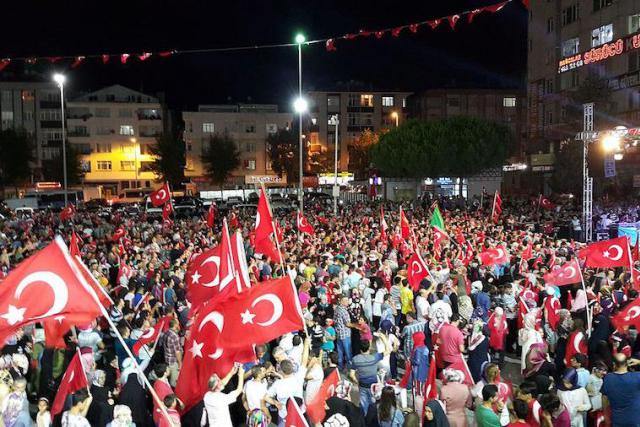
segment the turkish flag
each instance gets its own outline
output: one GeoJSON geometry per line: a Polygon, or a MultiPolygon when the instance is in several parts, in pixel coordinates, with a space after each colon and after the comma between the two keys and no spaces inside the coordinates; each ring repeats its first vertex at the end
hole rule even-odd
{"type": "Polygon", "coordinates": [[[321,423],[324,419],[326,415],[325,404],[327,400],[335,394],[335,391],[339,384],[340,380],[338,369],[333,369],[331,373],[325,378],[318,392],[312,401],[307,404],[306,412],[310,420],[315,424],[321,423]]]}
{"type": "Polygon", "coordinates": [[[69,248],[70,250],[70,254],[72,257],[79,256],[80,252],[78,244],[78,237],[74,230],[72,231],[70,240],[70,244],[69,248]]]}
{"type": "Polygon", "coordinates": [[[63,316],[70,322],[86,323],[101,315],[102,311],[97,297],[76,266],[61,238],[57,237],[53,242],[18,265],[3,281],[0,291],[0,342],[4,342],[7,337],[22,327],[36,322],[63,316]]]}
{"type": "Polygon", "coordinates": [[[530,241],[529,243],[521,255],[521,258],[528,261],[529,259],[533,258],[533,254],[532,250],[533,250],[532,244],[530,241]]]}
{"type": "Polygon", "coordinates": [[[455,369],[461,371],[464,375],[464,379],[462,383],[472,387],[475,383],[469,369],[467,364],[461,353],[458,359],[454,362],[449,365],[448,368],[455,369]]]}
{"type": "Polygon", "coordinates": [[[416,250],[411,257],[408,262],[407,271],[407,279],[413,290],[415,293],[419,288],[420,284],[422,280],[429,276],[429,272],[428,267],[420,255],[417,250],[416,250]]]}
{"type": "Polygon", "coordinates": [[[229,226],[234,230],[240,228],[240,224],[237,213],[235,211],[231,211],[230,215],[229,216],[229,226]]]}
{"type": "Polygon", "coordinates": [[[300,408],[296,402],[294,398],[289,398],[287,405],[287,414],[285,422],[285,427],[309,427],[307,422],[300,408]]]}
{"type": "Polygon", "coordinates": [[[437,364],[435,358],[435,352],[432,352],[432,357],[431,355],[427,380],[425,383],[425,390],[424,394],[425,400],[424,398],[425,403],[429,400],[436,399],[438,395],[436,380],[437,378],[437,364]]]}
{"type": "Polygon", "coordinates": [[[555,208],[555,204],[550,201],[547,197],[540,195],[539,200],[539,206],[544,209],[551,210],[555,208]]]}
{"type": "Polygon", "coordinates": [[[215,214],[215,208],[216,208],[213,202],[212,202],[209,208],[207,216],[207,225],[211,228],[213,228],[214,224],[215,214]]]}
{"type": "Polygon", "coordinates": [[[244,247],[244,241],[240,231],[238,229],[231,237],[231,250],[233,265],[236,275],[236,279],[238,292],[240,292],[244,289],[251,287],[247,259],[244,247]]]}
{"type": "Polygon", "coordinates": [[[117,228],[114,233],[111,237],[111,240],[115,242],[120,240],[120,239],[124,238],[126,234],[126,229],[125,231],[124,227],[121,226],[117,228]]]}
{"type": "Polygon", "coordinates": [[[282,241],[284,236],[284,232],[277,221],[275,223],[274,221],[275,234],[278,240],[278,241],[282,241]]]}
{"type": "Polygon", "coordinates": [[[590,244],[585,248],[578,252],[578,257],[585,260],[585,266],[592,267],[630,267],[631,261],[631,255],[627,237],[622,237],[615,238],[590,244]]]}
{"type": "Polygon", "coordinates": [[[559,286],[580,283],[582,280],[582,275],[578,261],[575,258],[563,264],[563,265],[553,269],[548,273],[544,275],[544,280],[546,284],[553,284],[559,286]]]}
{"type": "Polygon", "coordinates": [[[232,349],[216,346],[214,340],[221,332],[225,324],[225,318],[220,313],[206,309],[213,305],[210,300],[197,315],[188,333],[184,348],[183,364],[179,374],[175,392],[185,406],[184,411],[188,410],[202,400],[205,393],[209,391],[208,382],[212,374],[217,374],[220,378],[224,378],[234,366],[234,362],[242,363],[255,362],[255,355],[252,345],[236,349],[232,349]]]}
{"type": "Polygon", "coordinates": [[[439,229],[435,227],[431,227],[432,235],[433,244],[434,248],[439,248],[443,239],[445,238],[445,234],[439,229]]]}
{"type": "Polygon", "coordinates": [[[171,318],[171,316],[164,316],[163,318],[159,319],[157,323],[152,327],[145,331],[139,338],[136,342],[133,347],[133,353],[137,356],[141,348],[145,345],[150,343],[154,343],[158,338],[161,333],[166,331],[169,327],[169,321],[171,318]]]}
{"type": "Polygon", "coordinates": [[[281,256],[277,249],[276,245],[272,238],[274,232],[273,221],[267,197],[263,188],[261,190],[256,217],[255,230],[255,242],[254,246],[255,252],[265,255],[277,262],[281,262],[281,256]]]}
{"type": "Polygon", "coordinates": [[[402,208],[400,208],[400,219],[401,237],[405,240],[409,240],[411,233],[410,229],[410,225],[407,218],[406,217],[402,208]]]}
{"type": "Polygon", "coordinates": [[[315,218],[318,222],[324,225],[329,225],[329,219],[325,217],[320,215],[316,215],[315,218]]]}
{"type": "Polygon", "coordinates": [[[543,304],[546,315],[547,321],[552,330],[556,331],[556,326],[559,320],[559,316],[558,311],[562,308],[559,299],[554,296],[547,296],[545,299],[543,304]]]}
{"type": "Polygon", "coordinates": [[[636,239],[636,243],[633,249],[632,254],[632,260],[635,262],[639,262],[640,260],[640,235],[638,235],[636,239]]]}
{"type": "Polygon", "coordinates": [[[163,205],[169,201],[171,197],[170,191],[169,187],[168,182],[165,182],[162,187],[155,191],[150,194],[150,200],[153,206],[156,207],[163,205]]]}
{"type": "Polygon", "coordinates": [[[297,227],[299,232],[302,233],[306,233],[312,236],[316,234],[314,229],[308,221],[300,211],[298,211],[297,216],[297,227]]]}
{"type": "Polygon", "coordinates": [[[579,331],[573,331],[569,336],[566,343],[565,358],[564,357],[565,366],[571,366],[570,360],[573,356],[580,353],[586,355],[588,350],[586,338],[583,332],[579,331]]]}
{"type": "Polygon", "coordinates": [[[69,331],[72,325],[67,321],[65,320],[64,316],[57,316],[56,318],[42,321],[45,333],[45,346],[49,348],[64,349],[67,347],[64,337],[69,331]]]}
{"type": "Polygon", "coordinates": [[[381,238],[384,243],[387,243],[387,236],[386,232],[388,228],[384,215],[383,207],[381,205],[380,210],[380,220],[381,238]]]}
{"type": "Polygon", "coordinates": [[[67,369],[59,385],[55,399],[50,410],[52,417],[53,417],[62,411],[66,399],[68,395],[77,391],[83,388],[88,388],[89,384],[78,352],[76,352],[67,369]]]}
{"type": "Polygon", "coordinates": [[[496,190],[494,197],[492,212],[492,219],[494,223],[497,223],[502,212],[502,199],[498,191],[496,190]]]}
{"type": "Polygon", "coordinates": [[[127,281],[131,278],[133,273],[131,267],[122,261],[119,266],[119,268],[117,276],[117,282],[120,286],[122,277],[126,277],[127,281]]]}
{"type": "Polygon", "coordinates": [[[639,270],[635,268],[632,271],[632,282],[633,286],[636,290],[640,290],[640,270],[639,270]]]}
{"type": "Polygon", "coordinates": [[[510,257],[505,247],[497,247],[495,248],[490,248],[483,252],[479,254],[482,265],[499,265],[508,263],[510,261],[510,257]]]}
{"type": "Polygon", "coordinates": [[[612,322],[618,330],[622,331],[627,327],[635,325],[638,329],[640,326],[640,298],[636,298],[622,310],[612,318],[612,322]]]}
{"type": "Polygon", "coordinates": [[[205,251],[190,262],[186,272],[187,298],[194,306],[198,306],[215,297],[219,297],[226,296],[230,293],[236,293],[232,290],[235,286],[228,286],[234,282],[234,272],[231,251],[230,239],[226,222],[227,221],[223,221],[222,239],[219,245],[211,249],[205,251]]]}
{"type": "Polygon", "coordinates": [[[113,305],[113,301],[110,297],[107,292],[102,286],[95,278],[92,274],[87,268],[81,260],[79,256],[75,256],[77,257],[72,257],[74,263],[87,283],[91,287],[98,298],[103,307],[108,308],[113,305]]]}
{"type": "Polygon", "coordinates": [[[74,205],[69,205],[62,209],[60,213],[59,217],[61,221],[64,221],[72,219],[76,212],[74,205]]]}
{"type": "Polygon", "coordinates": [[[173,206],[170,200],[168,202],[164,204],[162,211],[162,216],[163,220],[169,220],[171,215],[174,211],[173,206]]]}
{"type": "Polygon", "coordinates": [[[305,328],[297,292],[289,276],[288,274],[281,278],[264,282],[241,293],[228,298],[223,301],[215,300],[203,309],[203,313],[217,313],[216,316],[222,316],[224,326],[214,342],[216,347],[228,349],[235,348],[242,348],[254,344],[263,344],[292,331],[297,331],[305,328]]]}

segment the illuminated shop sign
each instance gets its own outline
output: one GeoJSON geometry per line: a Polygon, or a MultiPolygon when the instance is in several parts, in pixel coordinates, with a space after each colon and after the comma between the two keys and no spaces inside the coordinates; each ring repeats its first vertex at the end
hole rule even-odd
{"type": "Polygon", "coordinates": [[[558,73],[562,73],[573,70],[585,65],[602,61],[619,55],[623,53],[638,49],[640,48],[640,33],[638,33],[603,45],[582,53],[562,59],[559,63],[558,73]]]}

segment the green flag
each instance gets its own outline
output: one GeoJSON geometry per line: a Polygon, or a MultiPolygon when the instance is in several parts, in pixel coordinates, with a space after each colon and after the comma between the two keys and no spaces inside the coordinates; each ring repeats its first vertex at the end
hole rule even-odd
{"type": "Polygon", "coordinates": [[[430,221],[430,225],[437,228],[438,229],[442,232],[446,234],[446,230],[444,220],[437,205],[436,205],[433,211],[432,216],[430,221]]]}

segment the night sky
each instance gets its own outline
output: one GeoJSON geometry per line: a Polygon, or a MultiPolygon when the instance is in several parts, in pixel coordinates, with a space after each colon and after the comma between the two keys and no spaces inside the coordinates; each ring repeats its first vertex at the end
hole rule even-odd
{"type": "MultiPolygon", "coordinates": [[[[184,0],[82,1],[78,0],[42,1],[8,1],[4,2],[0,30],[0,57],[72,55],[208,48],[292,42],[296,31],[303,31],[309,39],[338,36],[363,29],[372,30],[409,24],[495,3],[497,0],[426,0],[409,2],[329,0],[301,1],[242,1],[232,2],[184,0]]],[[[381,40],[372,38],[336,42],[337,52],[327,52],[323,43],[303,48],[303,84],[305,89],[333,89],[349,83],[354,88],[389,90],[394,89],[415,91],[440,87],[525,88],[527,12],[519,1],[515,0],[498,13],[479,15],[471,26],[461,20],[453,32],[444,24],[434,31],[424,25],[416,35],[406,30],[397,39],[388,34],[381,40]]],[[[151,59],[144,63],[134,61],[122,66],[116,57],[107,66],[94,59],[88,60],[75,70],[67,70],[70,91],[87,91],[118,83],[149,93],[164,92],[170,106],[177,109],[191,108],[200,103],[251,102],[277,103],[287,109],[297,90],[297,49],[283,48],[220,53],[177,55],[167,59],[151,59]]],[[[0,74],[2,80],[20,80],[24,70],[49,76],[54,66],[45,63],[33,66],[11,65],[0,74]]],[[[66,65],[56,64],[54,69],[63,70],[66,65]]]]}

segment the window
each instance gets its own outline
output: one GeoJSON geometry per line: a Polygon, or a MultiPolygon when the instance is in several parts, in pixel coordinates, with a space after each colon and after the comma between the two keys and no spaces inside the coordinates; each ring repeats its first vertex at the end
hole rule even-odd
{"type": "Polygon", "coordinates": [[[245,133],[256,133],[256,128],[255,123],[247,123],[249,124],[245,124],[244,129],[245,127],[245,133]]]}
{"type": "Polygon", "coordinates": [[[514,97],[504,97],[503,100],[503,107],[515,107],[516,105],[516,98],[514,97]]]}
{"type": "Polygon", "coordinates": [[[31,90],[23,90],[21,93],[21,97],[24,102],[34,101],[34,92],[31,90]]]}
{"type": "Polygon", "coordinates": [[[402,101],[402,108],[406,108],[407,100],[407,98],[403,98],[402,101]]]}
{"type": "Polygon", "coordinates": [[[141,161],[140,164],[139,172],[151,172],[152,170],[152,168],[153,162],[149,161],[141,161]]]}
{"type": "Polygon", "coordinates": [[[244,161],[245,169],[251,170],[255,170],[256,168],[256,160],[246,160],[244,161]]]}
{"type": "Polygon", "coordinates": [[[564,41],[562,44],[562,56],[565,57],[571,56],[575,55],[579,53],[579,47],[580,41],[579,37],[575,37],[577,38],[572,38],[564,41]]]}
{"type": "Polygon", "coordinates": [[[613,24],[608,24],[597,28],[592,31],[592,47],[596,47],[601,45],[607,43],[611,42],[613,38],[613,24]]]}
{"type": "Polygon", "coordinates": [[[24,111],[23,114],[23,120],[26,121],[32,121],[34,117],[34,115],[32,111],[24,111]]]}
{"type": "Polygon", "coordinates": [[[245,151],[251,153],[256,152],[256,144],[254,143],[246,143],[245,147],[245,151]]]}
{"type": "Polygon", "coordinates": [[[2,111],[0,115],[1,120],[4,121],[13,121],[13,116],[14,118],[13,111],[2,111]]]}
{"type": "Polygon", "coordinates": [[[97,161],[97,170],[102,171],[111,171],[112,169],[112,162],[110,161],[97,161]]]}
{"type": "Polygon", "coordinates": [[[202,126],[202,132],[205,133],[213,133],[215,132],[215,128],[214,123],[203,123],[202,126]]]}
{"type": "Polygon", "coordinates": [[[112,147],[110,143],[97,143],[96,146],[96,153],[111,153],[112,147]]]}
{"type": "Polygon", "coordinates": [[[96,108],[95,111],[95,116],[98,117],[106,118],[110,117],[110,109],[108,108],[96,108]]]}
{"type": "Polygon", "coordinates": [[[560,79],[560,89],[563,90],[571,89],[577,87],[579,82],[577,70],[572,71],[561,74],[560,79]]]}
{"type": "Polygon", "coordinates": [[[640,56],[638,51],[630,51],[628,55],[628,72],[632,72],[637,71],[640,67],[640,63],[639,58],[640,56]]]}
{"type": "Polygon", "coordinates": [[[74,145],[77,147],[77,148],[80,154],[84,155],[88,155],[91,154],[91,144],[87,143],[82,143],[74,145]]]}
{"type": "Polygon", "coordinates": [[[547,124],[552,125],[553,123],[553,113],[552,111],[548,111],[547,114],[547,124]]]}
{"type": "Polygon", "coordinates": [[[613,2],[613,0],[593,0],[593,10],[594,12],[599,10],[605,7],[610,6],[613,2]]]}
{"type": "Polygon", "coordinates": [[[91,162],[88,160],[80,160],[81,170],[86,173],[90,173],[91,171],[91,162]]]}
{"type": "Polygon", "coordinates": [[[80,137],[85,136],[89,136],[89,134],[88,130],[86,126],[75,126],[69,130],[69,136],[76,136],[80,137]]]}
{"type": "Polygon", "coordinates": [[[371,94],[363,94],[361,95],[360,96],[360,106],[365,107],[373,107],[373,95],[371,94]]]}
{"type": "Polygon", "coordinates": [[[633,15],[629,16],[629,34],[635,33],[639,31],[640,29],[640,14],[635,14],[637,15],[633,15]]]}
{"type": "Polygon", "coordinates": [[[554,20],[551,16],[551,18],[548,18],[547,23],[547,33],[550,33],[554,31],[554,20]]]}
{"type": "Polygon", "coordinates": [[[546,94],[552,94],[553,92],[554,87],[553,79],[548,79],[546,82],[546,94]]]}
{"type": "Polygon", "coordinates": [[[103,127],[100,127],[96,128],[96,135],[109,135],[114,133],[116,132],[112,129],[103,127]]]}
{"type": "Polygon", "coordinates": [[[41,110],[40,113],[40,120],[45,121],[60,121],[61,119],[61,115],[60,110],[41,110]]]}
{"type": "Polygon", "coordinates": [[[561,16],[562,22],[562,26],[568,25],[578,20],[579,16],[579,3],[576,3],[562,10],[561,16]]]}
{"type": "Polygon", "coordinates": [[[328,95],[327,98],[327,110],[330,112],[338,112],[340,109],[340,95],[328,95]]]}
{"type": "Polygon", "coordinates": [[[266,126],[266,133],[269,134],[276,134],[278,130],[278,128],[277,124],[273,123],[267,123],[266,126]]]}
{"type": "Polygon", "coordinates": [[[135,161],[120,161],[120,167],[121,171],[135,171],[135,161]]]}
{"type": "Polygon", "coordinates": [[[132,110],[130,109],[119,109],[118,113],[118,117],[124,118],[131,117],[132,117],[132,110]]]}
{"type": "Polygon", "coordinates": [[[142,155],[152,155],[152,149],[153,145],[149,144],[139,144],[139,148],[141,156],[142,155]]]}
{"type": "Polygon", "coordinates": [[[394,105],[394,97],[392,96],[383,96],[382,99],[382,106],[387,107],[393,107],[394,105]]]}
{"type": "Polygon", "coordinates": [[[120,135],[134,136],[134,129],[132,125],[121,125],[120,128],[120,135]]]}

